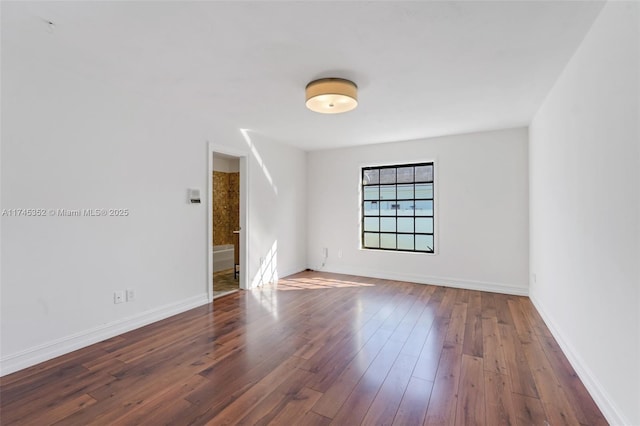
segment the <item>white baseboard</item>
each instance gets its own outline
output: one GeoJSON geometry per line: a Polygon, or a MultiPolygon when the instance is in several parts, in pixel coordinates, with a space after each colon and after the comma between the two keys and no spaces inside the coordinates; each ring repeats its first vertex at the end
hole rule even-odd
{"type": "Polygon", "coordinates": [[[130,317],[108,323],[39,345],[4,357],[0,361],[0,377],[82,348],[169,317],[208,303],[208,294],[202,294],[146,311],[130,317]]]}
{"type": "Polygon", "coordinates": [[[551,317],[547,312],[543,304],[534,296],[530,296],[530,299],[541,316],[562,350],[562,351],[598,407],[602,412],[609,424],[622,426],[632,424],[622,413],[605,391],[602,385],[582,358],[565,337],[551,317]]]}
{"type": "Polygon", "coordinates": [[[472,290],[482,291],[523,296],[528,296],[528,288],[505,284],[466,280],[452,278],[410,274],[405,273],[382,271],[364,268],[357,268],[325,267],[318,271],[337,273],[360,276],[384,279],[442,286],[472,290]]]}

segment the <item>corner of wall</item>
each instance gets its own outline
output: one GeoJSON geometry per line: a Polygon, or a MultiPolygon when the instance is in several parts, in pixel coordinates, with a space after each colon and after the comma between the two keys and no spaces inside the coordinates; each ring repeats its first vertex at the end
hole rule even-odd
{"type": "Polygon", "coordinates": [[[630,425],[634,424],[628,419],[627,420],[617,405],[602,391],[603,386],[579,354],[579,352],[569,343],[570,339],[567,339],[560,329],[547,312],[543,304],[533,293],[528,296],[561,348],[564,354],[600,410],[608,421],[613,425],[630,425]]]}
{"type": "Polygon", "coordinates": [[[131,317],[122,319],[54,340],[20,352],[3,357],[0,361],[0,377],[71,352],[164,319],[203,305],[209,303],[209,296],[205,293],[200,295],[187,298],[181,301],[172,303],[137,314],[131,317]]]}

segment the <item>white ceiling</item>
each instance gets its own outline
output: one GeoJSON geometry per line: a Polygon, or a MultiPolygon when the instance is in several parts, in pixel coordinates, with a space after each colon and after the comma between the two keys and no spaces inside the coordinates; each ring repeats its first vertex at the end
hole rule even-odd
{"type": "Polygon", "coordinates": [[[64,67],[165,104],[235,128],[244,128],[306,150],[404,140],[474,131],[527,125],[603,6],[602,2],[523,1],[513,2],[349,2],[82,2],[2,3],[2,48],[20,50],[38,49],[55,67],[64,67]],[[359,87],[359,106],[355,111],[338,115],[322,115],[308,111],[304,105],[304,87],[309,81],[321,77],[351,78],[359,87]],[[56,27],[51,30],[45,21],[53,21],[56,27]]]}

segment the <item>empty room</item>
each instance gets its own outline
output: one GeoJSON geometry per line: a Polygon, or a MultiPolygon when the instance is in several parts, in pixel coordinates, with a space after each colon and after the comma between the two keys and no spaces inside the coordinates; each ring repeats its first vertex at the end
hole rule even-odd
{"type": "Polygon", "coordinates": [[[0,424],[5,425],[530,425],[640,425],[640,1],[338,1],[1,1],[0,6],[0,204],[0,424]]]}

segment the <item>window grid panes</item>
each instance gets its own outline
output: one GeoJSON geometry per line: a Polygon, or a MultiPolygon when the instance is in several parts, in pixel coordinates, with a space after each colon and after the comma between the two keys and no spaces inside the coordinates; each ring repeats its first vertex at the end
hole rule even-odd
{"type": "Polygon", "coordinates": [[[368,249],[434,253],[434,181],[433,162],[424,163],[362,168],[362,212],[361,221],[362,231],[361,240],[363,248],[368,249]]]}

